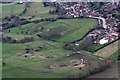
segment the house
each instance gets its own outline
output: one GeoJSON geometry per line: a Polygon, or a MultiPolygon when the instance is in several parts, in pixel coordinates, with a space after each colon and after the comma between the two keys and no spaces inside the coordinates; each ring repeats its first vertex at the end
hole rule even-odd
{"type": "Polygon", "coordinates": [[[21,4],[25,3],[21,0],[20,1],[19,3],[21,4]]]}
{"type": "Polygon", "coordinates": [[[118,34],[119,33],[115,32],[110,33],[115,36],[118,36],[118,34]]]}
{"type": "Polygon", "coordinates": [[[98,42],[102,45],[108,43],[109,40],[105,38],[103,38],[98,42]]]}
{"type": "Polygon", "coordinates": [[[81,44],[75,43],[76,46],[79,46],[81,44]]]}

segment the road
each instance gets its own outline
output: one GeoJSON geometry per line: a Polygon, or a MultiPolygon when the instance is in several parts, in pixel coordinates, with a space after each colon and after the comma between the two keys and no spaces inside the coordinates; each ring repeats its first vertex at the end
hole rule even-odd
{"type": "Polygon", "coordinates": [[[99,17],[89,16],[89,18],[93,18],[97,19],[102,20],[103,24],[103,28],[107,28],[106,21],[106,19],[102,17],[99,17]]]}

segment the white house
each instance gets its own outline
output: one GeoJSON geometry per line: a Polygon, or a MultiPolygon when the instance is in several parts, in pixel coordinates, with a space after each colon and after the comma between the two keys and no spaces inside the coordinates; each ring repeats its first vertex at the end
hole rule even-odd
{"type": "Polygon", "coordinates": [[[108,40],[104,38],[103,38],[98,42],[102,45],[108,42],[108,40]]]}

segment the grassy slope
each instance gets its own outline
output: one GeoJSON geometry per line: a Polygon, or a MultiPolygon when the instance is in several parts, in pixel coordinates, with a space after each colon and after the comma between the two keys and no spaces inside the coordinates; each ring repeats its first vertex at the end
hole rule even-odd
{"type": "Polygon", "coordinates": [[[25,17],[29,17],[34,16],[36,17],[31,20],[39,19],[49,17],[51,17],[55,15],[48,14],[49,10],[53,10],[55,8],[51,7],[44,7],[42,3],[38,2],[33,2],[35,3],[31,3],[29,9],[28,7],[27,12],[22,16],[25,17]]]}
{"type": "Polygon", "coordinates": [[[110,58],[117,60],[120,54],[120,49],[117,50],[119,51],[117,51],[110,56],[110,58]]]}
{"type": "MultiPolygon", "coordinates": [[[[23,57],[16,56],[16,51],[17,53],[20,49],[25,48],[25,46],[29,45],[30,47],[34,47],[42,45],[45,45],[44,43],[47,43],[45,42],[35,41],[35,42],[23,44],[16,45],[14,44],[9,44],[7,43],[3,44],[3,60],[4,58],[7,65],[3,67],[3,77],[28,77],[26,76],[31,77],[58,77],[58,75],[54,73],[44,73],[45,70],[47,70],[43,67],[47,67],[45,66],[50,65],[51,62],[56,61],[54,60],[68,53],[70,51],[67,51],[63,49],[60,48],[56,49],[55,48],[50,46],[51,45],[57,46],[59,44],[55,43],[52,43],[48,42],[49,45],[46,44],[46,48],[45,50],[38,52],[33,53],[37,55],[40,55],[38,54],[46,55],[50,55],[54,57],[51,61],[51,59],[46,59],[44,60],[39,58],[29,59],[30,58],[26,59],[23,57]],[[14,74],[9,74],[11,73],[11,69],[14,74]]],[[[60,74],[59,75],[60,77],[60,74]]]]}
{"type": "MultiPolygon", "coordinates": [[[[49,66],[54,63],[61,62],[69,62],[69,60],[74,59],[76,59],[76,56],[68,59],[64,58],[65,55],[69,53],[71,53],[71,51],[64,50],[63,47],[64,44],[62,43],[47,41],[40,38],[37,38],[35,41],[23,44],[15,44],[3,43],[2,49],[3,51],[3,60],[5,60],[6,64],[3,68],[3,77],[7,78],[11,77],[18,77],[16,78],[25,77],[37,78],[40,77],[55,77],[63,77],[68,73],[74,74],[72,72],[72,71],[76,72],[77,71],[78,73],[78,69],[70,68],[69,67],[57,69],[50,71],[48,70],[48,66],[49,66]],[[34,48],[34,47],[43,46],[44,44],[45,48],[44,50],[38,52],[34,52],[35,55],[39,55],[40,54],[44,55],[53,56],[53,58],[51,59],[41,59],[37,57],[32,59],[33,58],[28,58],[26,59],[22,56],[17,56],[16,53],[20,52],[27,47],[34,48]]],[[[92,19],[73,19],[69,20],[59,20],[55,22],[51,23],[45,22],[39,24],[39,26],[36,26],[36,24],[30,25],[32,24],[25,25],[15,28],[10,29],[11,31],[10,33],[6,33],[6,35],[9,35],[15,38],[21,38],[25,36],[29,36],[29,35],[23,34],[20,33],[21,30],[29,30],[30,32],[34,32],[33,29],[38,29],[40,25],[41,26],[45,27],[45,29],[53,28],[61,26],[65,26],[68,29],[72,29],[73,31],[73,33],[71,32],[60,39],[58,40],[63,41],[69,41],[78,39],[88,31],[89,31],[89,29],[96,25],[96,20],[92,19]],[[16,33],[18,33],[19,31],[19,34],[16,33]],[[34,26],[36,27],[33,27],[34,26]]],[[[32,3],[27,11],[27,12],[23,17],[35,16],[36,17],[32,19],[38,19],[46,17],[50,17],[53,15],[49,15],[47,12],[53,8],[48,7],[44,8],[41,4],[42,3],[32,3]]],[[[6,16],[7,15],[11,15],[11,9],[13,10],[11,5],[15,5],[13,3],[8,6],[6,6],[10,8],[7,12],[7,7],[4,11],[6,16]]],[[[17,7],[18,11],[20,10],[17,7]]],[[[96,61],[97,59],[93,60],[96,61]]],[[[31,35],[31,36],[35,36],[33,35],[31,35]]],[[[18,6],[17,4],[16,6],[18,6]]],[[[67,31],[66,29],[65,31],[67,31]]],[[[20,9],[21,11],[21,8],[20,9]]]]}
{"type": "MultiPolygon", "coordinates": [[[[67,63],[71,60],[77,59],[81,59],[81,55],[77,56],[78,55],[67,58],[65,58],[64,55],[70,53],[69,51],[64,51],[66,50],[58,49],[56,52],[53,47],[53,49],[52,49],[51,47],[51,50],[46,51],[48,50],[46,50],[38,53],[39,54],[44,54],[42,55],[46,54],[50,55],[51,54],[55,57],[51,59],[42,59],[35,57],[37,58],[24,58],[23,56],[19,56],[13,55],[12,57],[5,60],[6,64],[3,68],[3,77],[8,77],[6,78],[12,77],[21,78],[19,77],[23,78],[21,77],[26,78],[24,77],[35,78],[44,77],[48,78],[52,77],[53,78],[58,77],[56,78],[60,77],[64,77],[68,75],[68,73],[73,74],[73,70],[75,72],[81,71],[77,68],[73,68],[69,67],[60,68],[52,70],[49,70],[48,67],[53,64],[56,63],[64,63],[68,62],[67,63]],[[47,51],[48,53],[46,53],[47,51]],[[51,51],[52,50],[52,52],[51,51]]],[[[85,59],[89,59],[89,61],[92,61],[92,63],[93,61],[94,67],[98,65],[96,64],[94,64],[97,61],[99,61],[97,58],[93,57],[89,54],[86,53],[86,54],[84,52],[82,53],[88,56],[84,56],[85,59]],[[93,60],[94,61],[95,61],[94,63],[93,60]]],[[[82,69],[86,71],[88,69],[86,68],[82,69]]],[[[36,52],[35,54],[37,54],[36,52]]]]}
{"type": "Polygon", "coordinates": [[[49,29],[58,27],[59,28],[63,28],[60,26],[64,26],[62,27],[66,29],[63,29],[62,33],[65,33],[62,38],[58,39],[58,41],[65,41],[66,42],[75,40],[80,39],[84,34],[85,36],[86,31],[87,32],[95,26],[96,26],[96,22],[97,23],[95,19],[90,19],[87,18],[83,19],[65,19],[56,21],[52,23],[50,23],[44,26],[44,27],[46,30],[49,29]]]}
{"type": "MultiPolygon", "coordinates": [[[[69,34],[68,34],[62,38],[60,39],[62,41],[72,41],[77,39],[80,39],[83,35],[85,35],[86,32],[87,32],[95,26],[97,22],[96,22],[96,20],[93,19],[76,19],[75,20],[73,19],[73,20],[68,20],[68,21],[67,20],[64,21],[63,19],[63,22],[64,22],[68,24],[71,25],[71,28],[73,28],[73,27],[77,29],[69,34]]],[[[70,26],[69,26],[70,27],[70,26]]]]}
{"type": "MultiPolygon", "coordinates": [[[[26,77],[23,75],[21,74],[26,74],[28,75],[25,76],[37,77],[44,77],[45,75],[49,75],[46,77],[59,77],[57,76],[59,75],[60,78],[62,76],[60,76],[61,74],[60,73],[66,72],[65,73],[69,72],[70,69],[68,68],[61,69],[55,70],[50,75],[50,72],[45,74],[46,73],[38,72],[35,71],[43,71],[47,69],[43,68],[46,66],[40,66],[47,63],[49,66],[50,64],[48,63],[54,62],[55,60],[60,58],[64,56],[66,54],[71,52],[69,51],[65,51],[67,50],[62,49],[63,44],[61,43],[46,41],[42,39],[38,39],[38,40],[28,43],[24,44],[12,44],[4,43],[3,46],[3,59],[7,59],[4,61],[8,64],[7,65],[3,67],[3,77],[26,77]],[[55,57],[51,60],[42,60],[38,58],[34,59],[29,59],[25,60],[23,59],[25,58],[16,56],[16,53],[25,48],[28,46],[31,47],[36,47],[41,45],[45,45],[45,50],[39,52],[35,52],[34,54],[38,54],[49,55],[55,57]],[[12,73],[8,71],[11,71],[11,69],[14,74],[9,74],[12,73]],[[17,68],[15,67],[19,67],[17,66],[23,66],[19,68],[17,68]],[[39,73],[39,75],[35,75],[38,73],[39,73]],[[59,73],[59,74],[55,74],[57,73],[55,72],[59,73]],[[30,73],[32,74],[28,74],[26,73],[30,73]],[[16,72],[17,71],[19,72],[16,72]]],[[[12,31],[11,33],[7,33],[9,34],[13,34],[12,31]]],[[[21,34],[16,34],[19,35],[21,34]]]]}
{"type": "MultiPolygon", "coordinates": [[[[64,63],[65,59],[61,58],[67,54],[72,52],[68,51],[67,51],[63,49],[63,43],[53,42],[44,40],[40,38],[39,38],[34,41],[29,43],[21,44],[14,44],[4,43],[3,46],[3,59],[5,59],[6,64],[3,68],[3,77],[28,77],[26,76],[35,77],[64,77],[63,74],[69,73],[69,72],[71,69],[69,68],[67,68],[57,69],[51,72],[46,72],[47,69],[45,68],[49,65],[53,63],[60,58],[64,59],[60,61],[63,61],[64,63]],[[39,52],[34,52],[35,55],[40,55],[38,54],[53,56],[53,59],[45,59],[45,60],[38,58],[30,59],[26,59],[22,56],[23,57],[16,56],[16,53],[20,52],[22,50],[27,47],[34,47],[32,48],[39,46],[43,46],[41,45],[45,45],[45,49],[39,52]],[[11,71],[15,74],[10,74],[11,72],[11,71]]],[[[91,21],[91,19],[80,19],[78,24],[78,22],[75,21],[78,21],[79,20],[75,19],[73,20],[61,20],[57,22],[53,23],[48,23],[47,27],[45,24],[45,29],[54,28],[54,27],[58,27],[64,24],[60,22],[65,22],[66,24],[71,25],[71,26],[68,26],[64,25],[68,28],[70,28],[74,29],[72,26],[75,26],[75,30],[77,28],[82,28],[78,25],[83,25],[87,26],[85,23],[84,25],[84,21],[91,21]],[[74,23],[72,25],[71,21],[72,22],[74,23]],[[59,23],[59,26],[58,25],[57,23],[59,23]],[[50,26],[48,26],[48,25],[52,25],[50,26]]],[[[7,33],[7,35],[14,36],[12,37],[16,38],[20,37],[19,38],[23,36],[28,36],[25,34],[15,34],[18,32],[22,29],[24,30],[29,29],[31,30],[37,27],[31,28],[33,27],[29,24],[27,25],[21,26],[19,30],[19,28],[12,28],[10,33],[7,33]]],[[[97,22],[96,21],[92,19],[93,22],[97,22]]],[[[71,35],[70,39],[71,39],[73,35],[71,35]]],[[[44,26],[43,22],[41,25],[44,26]]],[[[87,28],[85,27],[84,27],[85,29],[87,28]]],[[[80,32],[81,34],[83,33],[81,32],[80,32]]],[[[79,35],[78,38],[80,38],[79,35]]],[[[71,75],[72,73],[72,71],[71,71],[71,75]]],[[[91,24],[87,24],[89,25],[91,24]]],[[[31,36],[33,36],[32,34],[31,36]]],[[[75,37],[74,39],[76,39],[75,37]]]]}
{"type": "Polygon", "coordinates": [[[8,4],[0,4],[0,8],[2,8],[2,13],[1,12],[0,14],[2,14],[2,16],[2,17],[12,15],[17,15],[21,13],[24,9],[24,7],[25,9],[24,4],[10,3],[8,4]]]}

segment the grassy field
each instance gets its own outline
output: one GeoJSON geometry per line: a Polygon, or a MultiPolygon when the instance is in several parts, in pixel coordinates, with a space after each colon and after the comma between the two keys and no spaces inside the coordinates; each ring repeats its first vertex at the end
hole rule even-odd
{"type": "MultiPolygon", "coordinates": [[[[32,16],[33,16],[35,17],[31,20],[34,20],[44,18],[47,16],[48,17],[52,17],[56,15],[54,15],[48,14],[49,10],[53,10],[55,8],[53,7],[44,7],[42,3],[41,2],[37,3],[39,2],[33,2],[35,3],[30,3],[29,6],[31,7],[28,7],[26,13],[21,16],[21,17],[28,18],[32,16]]],[[[2,17],[13,15],[18,15],[23,12],[25,8],[25,4],[17,4],[15,1],[14,3],[4,4],[0,4],[0,10],[2,10],[2,12],[0,12],[0,15],[2,15],[2,17]]]]}
{"type": "MultiPolygon", "coordinates": [[[[24,25],[16,26],[15,28],[11,28],[4,31],[3,36],[8,36],[19,39],[30,36],[35,37],[35,40],[27,43],[22,43],[16,44],[12,43],[0,43],[1,44],[2,44],[2,58],[4,63],[5,61],[5,65],[3,65],[3,78],[28,78],[26,77],[33,78],[56,78],[69,77],[72,75],[83,74],[83,75],[90,72],[89,71],[99,67],[99,65],[104,64],[104,60],[98,59],[100,58],[93,55],[90,54],[92,53],[85,51],[79,51],[82,53],[68,57],[65,56],[68,54],[74,53],[72,51],[66,50],[62,47],[65,45],[63,42],[67,42],[79,39],[84,35],[91,29],[97,25],[97,20],[93,19],[83,18],[80,19],[61,19],[54,22],[47,22],[45,21],[37,24],[33,23],[28,24],[24,25]],[[50,66],[57,63],[64,63],[62,64],[70,63],[71,60],[75,60],[76,59],[84,59],[90,62],[90,65],[83,68],[81,70],[78,68],[68,66],[54,69],[49,69],[49,65],[50,66]],[[49,41],[51,40],[46,40],[42,38],[37,36],[37,34],[41,34],[45,31],[49,31],[51,29],[58,29],[62,35],[60,38],[56,39],[57,41],[58,42],[49,41]],[[26,48],[30,48],[35,49],[39,47],[40,46],[44,47],[39,51],[34,51],[27,53],[25,51],[26,48]],[[23,55],[18,55],[18,54],[22,54],[23,55]],[[27,57],[24,56],[27,55],[27,57]],[[45,29],[40,29],[43,28],[45,29]]],[[[57,16],[55,15],[48,14],[48,11],[54,9],[53,7],[43,7],[42,3],[30,3],[29,7],[24,15],[20,16],[21,17],[27,17],[36,16],[31,20],[41,19],[41,18],[57,16]]],[[[3,4],[3,16],[14,14],[18,14],[23,11],[24,7],[24,4],[21,4],[11,3],[9,4],[3,4]]]]}
{"type": "MultiPolygon", "coordinates": [[[[56,69],[52,70],[52,71],[48,69],[49,66],[55,63],[61,63],[68,62],[73,59],[77,58],[76,56],[72,58],[72,57],[67,59],[63,57],[67,54],[73,53],[70,51],[66,51],[68,50],[63,49],[64,43],[48,41],[41,38],[36,38],[36,40],[28,43],[21,44],[17,44],[3,43],[2,49],[3,51],[3,62],[4,60],[6,64],[7,65],[3,66],[3,77],[9,78],[12,77],[18,77],[16,78],[23,77],[32,77],[30,78],[47,77],[49,78],[54,77],[52,78],[59,77],[65,77],[69,75],[67,73],[73,74],[72,70],[73,72],[75,69],[77,73],[78,69],[79,68],[73,69],[75,68],[68,68],[70,67],[56,69]],[[42,59],[38,57],[32,58],[26,58],[23,56],[17,56],[17,53],[21,53],[25,51],[23,50],[26,48],[35,48],[39,46],[44,46],[44,49],[40,51],[34,52],[32,53],[36,56],[42,55],[45,56],[51,56],[54,58],[50,58],[42,59]],[[12,72],[13,74],[10,73],[12,72]],[[65,74],[67,75],[62,75],[65,74]]],[[[63,25],[68,29],[70,28],[76,30],[74,29],[79,29],[79,25],[81,25],[89,27],[90,24],[87,25],[82,23],[86,21],[91,21],[96,22],[96,20],[92,19],[80,19],[79,18],[79,23],[72,24],[71,22],[75,22],[78,21],[78,19],[73,19],[69,20],[60,20],[52,23],[48,22],[46,22],[40,23],[38,27],[44,26],[45,30],[52,28],[55,28],[63,25]],[[75,28],[71,27],[74,26],[75,26],[75,28]],[[63,23],[64,22],[66,23],[63,23]],[[69,25],[71,26],[68,26],[69,25]]],[[[10,32],[3,31],[6,33],[4,35],[13,37],[19,39],[28,36],[33,36],[35,37],[38,32],[32,33],[32,35],[28,34],[25,34],[21,33],[21,30],[26,31],[24,30],[33,31],[31,30],[36,29],[38,28],[33,26],[39,24],[28,24],[26,25],[20,26],[15,28],[11,28],[10,31],[10,32]],[[20,34],[17,34],[18,33],[20,34]]],[[[70,36],[72,37],[68,37],[70,39],[68,40],[73,40],[77,38],[72,38],[73,35],[70,36]]],[[[66,35],[59,39],[57,40],[65,40],[61,38],[63,38],[66,36],[67,38],[67,35],[66,35]]],[[[81,35],[85,33],[81,31],[80,33],[81,35]]],[[[77,36],[78,40],[81,36],[77,36]]],[[[93,27],[95,26],[91,26],[88,30],[93,27]]],[[[86,30],[86,27],[82,27],[85,28],[86,30]]],[[[94,25],[96,24],[94,23],[93,23],[94,25]]],[[[69,33],[72,34],[72,32],[69,33]]],[[[96,57],[95,60],[97,60],[96,57]]],[[[67,41],[66,39],[65,41],[67,41]]],[[[80,28],[81,30],[81,27],[80,28]]],[[[92,58],[91,59],[92,61],[92,58]]]]}
{"type": "MultiPolygon", "coordinates": [[[[10,30],[10,33],[18,34],[25,34],[25,36],[27,31],[27,35],[32,34],[42,33],[44,31],[41,29],[43,26],[44,30],[45,31],[47,31],[49,29],[56,29],[60,30],[60,34],[62,34],[62,37],[56,40],[60,41],[65,42],[73,41],[79,39],[84,35],[91,29],[97,25],[96,23],[98,22],[94,19],[90,19],[86,18],[84,19],[67,19],[63,20],[65,19],[61,20],[63,19],[53,22],[42,22],[38,24],[32,23],[20,26],[3,31],[6,32],[9,30],[10,30]],[[23,30],[23,33],[22,32],[23,30]]],[[[47,33],[49,34],[49,32],[46,32],[47,33]]]]}
{"type": "Polygon", "coordinates": [[[0,4],[0,9],[2,9],[2,12],[0,12],[0,15],[2,15],[2,17],[13,15],[18,15],[19,14],[24,10],[25,6],[24,4],[10,3],[8,4],[0,4]]]}
{"type": "MultiPolygon", "coordinates": [[[[92,68],[96,67],[95,66],[94,62],[92,61],[95,61],[95,63],[100,61],[99,59],[95,57],[90,55],[89,53],[83,52],[82,51],[83,55],[82,53],[83,56],[79,55],[76,55],[71,57],[65,58],[65,54],[68,54],[72,52],[68,51],[67,51],[63,49],[56,49],[48,45],[45,47],[51,47],[48,49],[46,49],[42,51],[36,53],[36,52],[33,54],[39,56],[40,54],[45,55],[53,56],[53,58],[50,58],[42,59],[38,57],[30,58],[26,58],[23,56],[18,56],[15,54],[19,51],[18,48],[22,50],[25,46],[21,45],[22,44],[17,45],[11,44],[11,47],[10,44],[5,43],[3,47],[3,51],[7,51],[3,53],[3,59],[6,63],[7,64],[3,66],[3,77],[8,78],[27,78],[25,77],[34,78],[41,78],[39,77],[48,78],[53,78],[57,77],[56,78],[66,77],[70,74],[67,73],[73,74],[73,71],[80,71],[79,68],[67,67],[60,68],[54,69],[52,70],[48,68],[51,65],[55,63],[68,63],[72,60],[77,59],[81,59],[81,58],[85,59],[89,59],[89,61],[93,62],[94,66],[95,67],[92,67],[92,64],[91,67],[92,68]],[[12,48],[16,49],[15,50],[10,52],[10,50],[14,50],[12,48]],[[5,54],[7,54],[10,56],[5,56],[5,54]],[[7,45],[9,48],[9,49],[6,47],[7,45]],[[9,54],[7,53],[8,51],[9,53],[9,54]],[[12,71],[12,75],[11,73],[12,71]]],[[[33,47],[35,46],[31,46],[34,44],[32,43],[28,45],[32,45],[30,46],[33,47]]],[[[89,69],[86,66],[85,70],[89,69]]],[[[56,45],[56,44],[57,43],[53,44],[56,45]]],[[[97,67],[97,64],[96,65],[97,67]]]]}
{"type": "MultiPolygon", "coordinates": [[[[67,42],[73,41],[79,39],[84,35],[91,29],[97,25],[96,23],[98,22],[94,19],[90,19],[86,18],[84,19],[65,19],[56,21],[52,23],[50,23],[44,26],[45,30],[47,31],[49,29],[56,29],[60,30],[60,34],[62,34],[62,37],[59,39],[57,39],[58,41],[67,42]]],[[[49,32],[48,33],[49,35],[49,32]]]]}
{"type": "Polygon", "coordinates": [[[117,51],[110,56],[110,58],[117,60],[120,54],[120,49],[117,50],[119,51],[117,51]]]}
{"type": "Polygon", "coordinates": [[[119,40],[109,45],[108,46],[103,48],[104,49],[101,49],[94,53],[94,54],[98,56],[104,57],[107,58],[105,57],[110,57],[111,55],[117,51],[118,51],[118,44],[119,40]]]}
{"type": "Polygon", "coordinates": [[[23,17],[29,17],[33,16],[35,17],[31,20],[42,19],[40,18],[52,17],[56,15],[52,15],[48,13],[50,11],[48,10],[53,10],[55,8],[53,7],[44,7],[42,3],[40,2],[33,2],[35,3],[30,3],[29,6],[30,6],[27,10],[25,14],[24,13],[23,17]]]}

